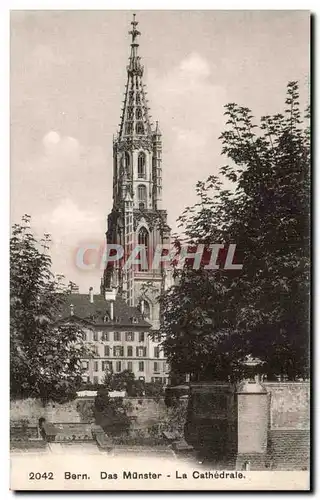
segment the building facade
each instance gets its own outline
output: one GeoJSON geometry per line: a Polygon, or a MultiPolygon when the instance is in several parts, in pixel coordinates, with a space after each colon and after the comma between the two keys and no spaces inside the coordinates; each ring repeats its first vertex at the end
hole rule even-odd
{"type": "Polygon", "coordinates": [[[84,382],[90,382],[96,384],[102,383],[106,372],[118,373],[125,370],[129,370],[134,374],[136,379],[144,380],[146,382],[160,382],[167,385],[169,374],[169,368],[161,350],[155,343],[149,335],[151,326],[146,317],[136,308],[128,306],[125,301],[113,291],[104,295],[94,295],[91,288],[88,294],[70,293],[59,320],[78,323],[82,328],[85,342],[93,352],[93,357],[81,361],[85,370],[83,376],[84,382]]]}

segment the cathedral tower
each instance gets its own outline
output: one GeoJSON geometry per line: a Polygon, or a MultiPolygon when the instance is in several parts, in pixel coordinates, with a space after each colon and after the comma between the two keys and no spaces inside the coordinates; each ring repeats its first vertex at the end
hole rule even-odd
{"type": "Polygon", "coordinates": [[[152,269],[151,265],[155,249],[160,244],[170,242],[170,229],[167,224],[167,212],[162,209],[162,138],[158,122],[154,126],[151,122],[143,77],[144,71],[138,51],[138,38],[141,34],[137,28],[138,24],[134,15],[131,24],[131,46],[124,97],[119,130],[113,142],[113,208],[108,217],[107,243],[123,245],[125,258],[128,258],[134,248],[143,248],[147,261],[147,265],[136,264],[125,269],[123,261],[107,268],[104,273],[102,284],[102,292],[111,287],[116,287],[118,291],[125,299],[130,306],[139,306],[146,319],[150,321],[154,329],[159,328],[159,305],[157,299],[160,293],[166,286],[167,276],[164,268],[152,269]]]}

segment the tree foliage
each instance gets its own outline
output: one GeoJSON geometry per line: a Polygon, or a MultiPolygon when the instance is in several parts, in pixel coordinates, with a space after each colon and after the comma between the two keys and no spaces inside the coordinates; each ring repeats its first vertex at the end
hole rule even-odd
{"type": "Polygon", "coordinates": [[[48,253],[49,235],[45,234],[42,240],[38,241],[30,230],[30,217],[26,214],[22,219],[22,223],[13,225],[10,243],[10,384],[12,398],[23,397],[40,397],[44,403],[49,400],[62,402],[74,397],[82,381],[81,359],[89,354],[83,344],[81,327],[72,323],[58,323],[59,314],[67,292],[62,280],[62,276],[55,277],[51,270],[51,259],[48,253]]]}
{"type": "Polygon", "coordinates": [[[221,134],[222,152],[229,162],[220,168],[219,176],[211,175],[205,182],[199,181],[196,188],[199,201],[192,207],[187,207],[179,221],[184,233],[184,241],[191,245],[202,243],[207,247],[211,244],[237,244],[236,260],[244,265],[241,271],[207,270],[203,266],[198,270],[192,270],[188,260],[182,270],[175,270],[176,284],[162,297],[162,307],[165,312],[162,328],[163,346],[175,373],[193,373],[197,379],[237,379],[242,375],[244,357],[250,354],[260,358],[263,363],[262,369],[270,377],[281,375],[291,379],[308,376],[309,315],[308,310],[309,282],[310,133],[308,124],[309,114],[301,115],[297,82],[289,82],[284,113],[262,117],[257,127],[250,109],[232,103],[224,106],[228,129],[221,134]]]}

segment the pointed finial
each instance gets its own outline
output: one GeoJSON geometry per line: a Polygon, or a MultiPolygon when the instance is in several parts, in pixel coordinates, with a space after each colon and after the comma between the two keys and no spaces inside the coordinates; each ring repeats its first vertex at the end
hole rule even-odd
{"type": "Polygon", "coordinates": [[[157,136],[161,136],[161,132],[158,121],[156,121],[156,124],[155,133],[157,136]]]}
{"type": "Polygon", "coordinates": [[[133,15],[133,20],[131,21],[132,29],[129,33],[131,35],[132,39],[131,46],[133,47],[137,47],[140,45],[136,43],[136,37],[142,34],[136,29],[136,27],[139,23],[137,22],[135,18],[136,16],[135,12],[133,15]]]}

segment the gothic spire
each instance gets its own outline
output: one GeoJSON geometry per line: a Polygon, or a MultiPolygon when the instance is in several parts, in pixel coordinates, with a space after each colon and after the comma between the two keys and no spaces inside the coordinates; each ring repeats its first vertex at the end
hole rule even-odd
{"type": "Polygon", "coordinates": [[[119,139],[136,139],[150,137],[151,133],[150,117],[142,78],[144,69],[141,63],[141,59],[137,52],[139,47],[138,38],[141,34],[137,27],[139,23],[135,20],[137,15],[133,14],[133,20],[131,21],[132,29],[128,32],[131,36],[131,50],[129,59],[129,63],[127,67],[127,82],[125,90],[125,97],[122,112],[119,134],[119,139]]]}

